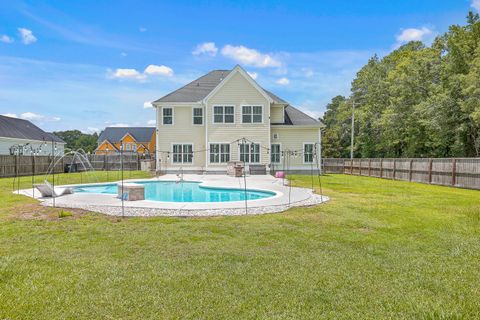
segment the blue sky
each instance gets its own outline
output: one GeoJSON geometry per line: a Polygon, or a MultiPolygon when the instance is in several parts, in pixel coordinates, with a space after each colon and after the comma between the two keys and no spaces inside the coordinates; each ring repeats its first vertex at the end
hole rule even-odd
{"type": "Polygon", "coordinates": [[[446,31],[450,24],[463,24],[469,10],[477,11],[480,7],[480,0],[408,0],[398,1],[382,0],[344,1],[330,0],[308,1],[97,1],[0,1],[0,113],[32,120],[46,130],[80,129],[85,132],[93,132],[114,125],[144,126],[153,125],[154,113],[148,102],[156,99],[213,69],[230,69],[240,63],[260,84],[311,115],[320,116],[331,98],[339,94],[348,95],[351,81],[360,67],[374,54],[384,55],[399,45],[410,40],[421,40],[429,43],[437,35],[446,31]]]}

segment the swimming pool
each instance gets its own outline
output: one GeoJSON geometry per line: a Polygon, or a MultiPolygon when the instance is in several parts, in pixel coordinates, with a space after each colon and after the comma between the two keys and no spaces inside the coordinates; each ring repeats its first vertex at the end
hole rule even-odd
{"type": "MultiPolygon", "coordinates": [[[[273,197],[276,193],[267,191],[249,190],[245,193],[244,189],[220,188],[213,188],[200,186],[200,182],[195,182],[155,181],[136,181],[136,183],[145,185],[145,200],[149,200],[169,202],[218,202],[241,201],[245,201],[245,194],[247,200],[255,200],[273,197]]],[[[73,189],[75,193],[85,193],[106,194],[117,195],[117,183],[110,183],[112,184],[90,185],[78,186],[73,189]]]]}

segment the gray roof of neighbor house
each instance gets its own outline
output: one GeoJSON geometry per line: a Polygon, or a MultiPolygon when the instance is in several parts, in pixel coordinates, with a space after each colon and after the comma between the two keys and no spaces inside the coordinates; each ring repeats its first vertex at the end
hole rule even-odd
{"type": "MultiPolygon", "coordinates": [[[[197,79],[153,102],[163,102],[161,103],[170,102],[174,103],[177,102],[198,102],[202,100],[219,85],[222,80],[232,71],[230,70],[214,70],[197,79]]],[[[319,121],[309,116],[297,109],[289,105],[286,101],[269,91],[262,88],[265,92],[275,103],[288,105],[285,109],[285,123],[279,123],[275,125],[315,125],[320,123],[319,121]]]]}
{"type": "Polygon", "coordinates": [[[9,117],[0,115],[0,137],[4,137],[22,139],[32,140],[39,141],[54,141],[60,143],[66,143],[61,139],[52,133],[46,132],[27,120],[9,117]]]}
{"type": "Polygon", "coordinates": [[[138,142],[150,142],[155,131],[155,127],[107,127],[101,133],[98,139],[98,143],[102,143],[103,141],[107,140],[114,143],[118,142],[128,133],[133,136],[134,139],[138,142]]]}

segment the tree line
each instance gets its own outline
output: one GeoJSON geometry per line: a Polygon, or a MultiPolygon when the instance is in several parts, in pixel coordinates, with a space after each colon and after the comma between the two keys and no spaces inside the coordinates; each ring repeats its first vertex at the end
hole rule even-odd
{"type": "Polygon", "coordinates": [[[97,147],[98,133],[89,134],[83,133],[78,130],[68,130],[66,131],[58,131],[53,133],[59,137],[66,142],[65,151],[69,151],[82,149],[88,153],[92,153],[97,147]]]}
{"type": "Polygon", "coordinates": [[[400,47],[381,59],[375,55],[360,69],[352,83],[350,97],[335,96],[328,105],[322,120],[326,126],[323,138],[325,157],[349,157],[352,109],[355,104],[355,134],[354,157],[480,157],[480,19],[478,14],[470,12],[467,17],[467,22],[465,26],[452,25],[446,33],[437,37],[429,47],[420,42],[411,42],[400,47]]]}

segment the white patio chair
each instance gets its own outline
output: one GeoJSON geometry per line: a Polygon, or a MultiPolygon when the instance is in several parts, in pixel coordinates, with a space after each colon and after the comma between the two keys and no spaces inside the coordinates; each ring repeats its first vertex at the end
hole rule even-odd
{"type": "Polygon", "coordinates": [[[67,188],[56,187],[54,188],[48,181],[44,181],[44,184],[35,184],[34,187],[41,193],[42,197],[53,197],[54,194],[56,198],[57,197],[64,195],[73,193],[72,189],[67,187],[67,188]]]}

